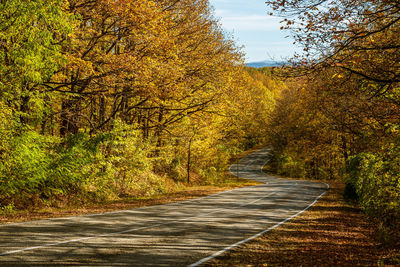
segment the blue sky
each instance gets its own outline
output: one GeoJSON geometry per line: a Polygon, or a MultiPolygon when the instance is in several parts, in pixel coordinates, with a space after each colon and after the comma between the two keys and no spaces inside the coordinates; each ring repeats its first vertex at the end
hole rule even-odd
{"type": "Polygon", "coordinates": [[[280,30],[280,18],[269,16],[267,6],[263,0],[210,0],[211,5],[215,7],[215,15],[220,21],[223,27],[228,33],[232,33],[238,45],[244,45],[244,51],[246,54],[246,62],[250,62],[268,60],[274,60],[278,61],[290,58],[297,49],[293,44],[293,39],[289,38],[285,38],[290,32],[280,30]]]}

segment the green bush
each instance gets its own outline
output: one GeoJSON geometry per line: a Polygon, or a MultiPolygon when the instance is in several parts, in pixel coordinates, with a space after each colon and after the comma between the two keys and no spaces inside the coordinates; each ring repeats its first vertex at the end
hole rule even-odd
{"type": "MultiPolygon", "coordinates": [[[[110,139],[110,134],[99,134],[91,137],[87,134],[83,133],[69,136],[60,144],[55,149],[55,155],[50,167],[51,171],[51,174],[43,187],[42,191],[47,192],[51,195],[56,194],[67,194],[71,196],[83,197],[89,191],[87,185],[93,180],[98,180],[97,177],[102,177],[103,167],[103,157],[102,153],[99,149],[100,145],[110,139]]],[[[106,187],[101,188],[97,188],[99,192],[107,193],[106,187]]],[[[103,184],[107,184],[105,181],[103,184]]]]}
{"type": "Polygon", "coordinates": [[[80,134],[66,138],[63,143],[57,138],[41,135],[34,131],[26,131],[18,135],[13,137],[8,140],[8,150],[2,153],[3,160],[0,163],[0,192],[3,198],[1,202],[14,200],[21,205],[26,205],[28,201],[34,201],[37,199],[50,199],[55,196],[62,195],[75,195],[81,193],[85,184],[90,177],[98,174],[99,170],[95,160],[99,144],[106,139],[103,135],[91,138],[85,134],[80,134]]]}
{"type": "MultiPolygon", "coordinates": [[[[147,177],[143,173],[147,172],[152,169],[153,164],[152,160],[149,156],[151,149],[148,143],[143,141],[138,130],[134,128],[134,126],[127,125],[120,121],[114,122],[114,127],[110,133],[111,138],[101,146],[101,154],[102,158],[98,160],[103,167],[102,179],[105,180],[113,186],[113,190],[116,195],[132,194],[132,192],[136,192],[137,183],[142,183],[138,181],[138,177],[147,177]]],[[[98,183],[101,178],[96,181],[98,183]]],[[[98,188],[98,184],[94,187],[98,188]]]]}
{"type": "Polygon", "coordinates": [[[91,136],[86,133],[80,133],[62,138],[45,136],[33,131],[26,130],[18,135],[12,133],[5,138],[0,148],[0,206],[6,207],[14,202],[17,208],[29,205],[43,203],[51,204],[58,199],[82,202],[89,201],[93,202],[116,198],[121,195],[148,196],[165,192],[165,178],[152,172],[155,159],[149,156],[152,150],[148,143],[143,141],[138,130],[117,120],[109,133],[101,133],[91,136]]]}
{"type": "Polygon", "coordinates": [[[36,194],[40,192],[41,185],[48,179],[50,172],[50,167],[53,157],[53,153],[49,148],[53,145],[54,139],[44,137],[32,131],[27,131],[17,136],[15,136],[7,140],[8,143],[7,150],[2,153],[2,160],[0,163],[0,194],[3,198],[3,202],[6,199],[10,200],[17,197],[21,200],[26,201],[32,194],[36,194]]]}
{"type": "Polygon", "coordinates": [[[304,162],[301,161],[287,154],[284,154],[277,157],[277,170],[280,175],[291,177],[297,177],[301,178],[305,177],[306,172],[304,162]]]}
{"type": "Polygon", "coordinates": [[[360,203],[366,214],[377,222],[384,241],[390,242],[400,238],[400,226],[398,222],[400,221],[400,150],[398,146],[393,145],[392,147],[386,149],[380,153],[373,154],[371,153],[365,153],[352,157],[347,164],[347,182],[355,187],[360,203]]]}

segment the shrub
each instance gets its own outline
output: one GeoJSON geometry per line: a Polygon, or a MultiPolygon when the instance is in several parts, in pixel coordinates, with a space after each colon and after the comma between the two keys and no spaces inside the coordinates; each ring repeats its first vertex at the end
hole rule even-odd
{"type": "Polygon", "coordinates": [[[379,225],[381,235],[386,242],[400,240],[400,226],[398,223],[400,220],[400,150],[398,146],[394,145],[379,153],[374,154],[370,153],[360,154],[351,158],[347,167],[347,181],[355,187],[361,206],[369,217],[373,218],[379,225]]]}
{"type": "Polygon", "coordinates": [[[277,170],[280,175],[282,175],[290,177],[305,177],[305,169],[304,162],[303,162],[295,157],[292,157],[292,156],[285,153],[281,155],[276,156],[276,161],[277,170]]]}
{"type": "Polygon", "coordinates": [[[2,160],[0,163],[0,195],[3,196],[3,202],[6,199],[10,200],[16,198],[25,202],[34,194],[39,194],[41,186],[48,179],[50,171],[49,167],[52,161],[53,156],[52,152],[49,148],[54,144],[54,139],[45,137],[32,131],[26,131],[19,135],[11,138],[7,140],[8,143],[7,150],[2,153],[2,160]]]}

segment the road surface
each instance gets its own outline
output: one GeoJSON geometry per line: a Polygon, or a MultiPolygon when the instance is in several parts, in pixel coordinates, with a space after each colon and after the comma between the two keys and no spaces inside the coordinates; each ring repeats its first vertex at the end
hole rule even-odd
{"type": "Polygon", "coordinates": [[[242,159],[238,165],[232,165],[230,169],[235,175],[263,182],[263,185],[236,189],[192,200],[175,203],[100,214],[8,224],[0,226],[0,266],[52,266],[56,265],[69,266],[197,266],[233,247],[260,235],[276,227],[302,212],[316,202],[327,190],[327,184],[305,181],[299,181],[276,178],[262,172],[262,168],[268,160],[270,149],[264,148],[242,159]]]}

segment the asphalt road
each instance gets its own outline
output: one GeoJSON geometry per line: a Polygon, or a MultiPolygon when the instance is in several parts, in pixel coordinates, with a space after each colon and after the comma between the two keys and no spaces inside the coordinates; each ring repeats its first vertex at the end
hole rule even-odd
{"type": "Polygon", "coordinates": [[[100,214],[8,224],[0,226],[0,266],[56,266],[89,266],[196,266],[229,249],[264,233],[276,227],[302,212],[316,202],[327,190],[327,184],[305,181],[298,181],[275,178],[260,171],[269,158],[269,148],[264,148],[242,159],[238,165],[232,165],[230,169],[235,175],[263,182],[263,185],[241,188],[192,200],[169,204],[100,214]]]}

